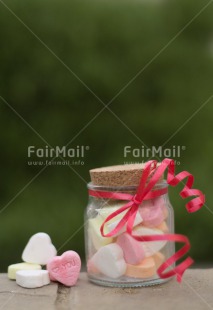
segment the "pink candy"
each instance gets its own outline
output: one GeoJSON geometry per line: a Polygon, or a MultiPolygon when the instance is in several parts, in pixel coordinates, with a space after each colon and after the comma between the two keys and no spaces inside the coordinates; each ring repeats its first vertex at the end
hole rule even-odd
{"type": "Polygon", "coordinates": [[[122,248],[124,256],[126,263],[131,264],[137,264],[142,261],[142,260],[145,256],[145,254],[144,250],[139,241],[138,241],[133,238],[127,233],[124,233],[118,237],[117,240],[117,244],[122,248]]]}
{"type": "Polygon", "coordinates": [[[159,197],[152,201],[151,200],[145,201],[144,201],[142,206],[139,209],[140,214],[143,220],[143,225],[151,227],[155,227],[159,225],[163,222],[164,218],[163,208],[164,204],[163,198],[159,197]]]}
{"type": "Polygon", "coordinates": [[[57,281],[67,286],[71,286],[75,285],[78,279],[81,267],[81,260],[79,256],[76,252],[72,251],[67,251],[60,256],[56,256],[48,262],[47,267],[48,272],[49,270],[50,279],[53,281],[57,281]]]}

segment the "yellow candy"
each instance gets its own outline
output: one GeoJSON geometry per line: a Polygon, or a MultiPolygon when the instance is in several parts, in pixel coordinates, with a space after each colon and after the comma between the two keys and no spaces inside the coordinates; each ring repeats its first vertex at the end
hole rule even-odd
{"type": "MultiPolygon", "coordinates": [[[[113,238],[107,238],[102,236],[100,230],[100,228],[102,224],[103,220],[98,216],[97,217],[89,220],[89,233],[92,240],[94,246],[97,251],[100,247],[101,247],[106,245],[112,242],[113,242],[113,238]]],[[[105,228],[105,233],[107,233],[106,229],[105,228]]]]}
{"type": "Polygon", "coordinates": [[[21,263],[13,264],[9,266],[8,267],[8,278],[12,280],[15,280],[16,278],[16,272],[20,270],[40,270],[41,268],[41,266],[37,264],[28,263],[24,263],[25,262],[21,263]]]}

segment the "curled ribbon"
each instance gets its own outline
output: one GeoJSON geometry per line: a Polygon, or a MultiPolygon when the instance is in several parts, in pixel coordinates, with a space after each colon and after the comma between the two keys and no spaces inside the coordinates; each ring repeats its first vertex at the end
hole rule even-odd
{"type": "Polygon", "coordinates": [[[128,193],[100,191],[89,190],[89,195],[91,196],[108,199],[115,199],[128,201],[125,205],[109,215],[102,224],[100,229],[102,236],[107,237],[115,236],[126,224],[126,230],[135,240],[144,242],[155,241],[165,241],[184,243],[183,247],[170,257],[158,268],[157,272],[160,278],[165,279],[173,276],[177,276],[177,281],[181,283],[182,276],[185,271],[193,262],[192,258],[188,257],[175,267],[173,265],[188,252],[190,248],[190,242],[186,236],[178,234],[170,234],[146,236],[133,234],[133,228],[136,215],[139,207],[144,200],[152,199],[167,193],[167,188],[153,190],[153,188],[167,169],[168,169],[167,176],[167,183],[172,186],[175,186],[186,179],[186,183],[180,193],[181,198],[187,198],[193,196],[197,196],[191,200],[186,204],[186,208],[189,213],[198,211],[205,203],[205,196],[200,190],[192,188],[194,180],[193,175],[186,171],[183,171],[175,175],[175,164],[174,160],[166,158],[157,167],[157,160],[152,160],[147,162],[142,173],[141,179],[135,195],[127,194],[128,193]],[[127,210],[128,210],[113,230],[105,235],[104,231],[104,226],[108,221],[127,210]]]}

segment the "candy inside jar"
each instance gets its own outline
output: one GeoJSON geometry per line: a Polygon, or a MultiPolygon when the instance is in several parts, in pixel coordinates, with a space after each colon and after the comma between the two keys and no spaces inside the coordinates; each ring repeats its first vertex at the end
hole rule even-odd
{"type": "Polygon", "coordinates": [[[131,196],[135,194],[143,171],[144,165],[140,165],[133,165],[115,166],[96,169],[90,171],[92,182],[88,184],[89,192],[89,201],[86,213],[85,224],[86,251],[87,259],[87,269],[89,280],[97,284],[108,286],[130,287],[151,285],[161,283],[167,281],[158,277],[157,270],[161,264],[174,253],[174,247],[173,243],[163,240],[155,241],[139,241],[133,236],[161,236],[169,233],[173,233],[174,229],[173,209],[170,204],[167,193],[167,183],[162,179],[155,185],[154,190],[161,194],[151,199],[144,199],[138,207],[134,220],[131,235],[127,229],[127,220],[125,223],[125,216],[128,217],[129,208],[120,212],[121,208],[128,204],[130,199],[124,200],[125,196],[118,200],[116,194],[109,198],[105,198],[104,192],[121,193],[131,196]]]}

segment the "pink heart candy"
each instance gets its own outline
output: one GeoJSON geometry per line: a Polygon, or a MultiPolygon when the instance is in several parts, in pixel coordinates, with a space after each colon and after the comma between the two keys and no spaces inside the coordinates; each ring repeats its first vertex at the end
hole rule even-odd
{"type": "Polygon", "coordinates": [[[126,263],[131,264],[133,265],[138,264],[142,261],[145,256],[145,252],[140,242],[131,237],[128,233],[124,233],[118,237],[116,243],[122,248],[124,256],[126,263]]]}
{"type": "Polygon", "coordinates": [[[74,251],[66,251],[68,252],[64,252],[61,256],[56,256],[50,260],[47,264],[47,269],[49,272],[50,279],[53,281],[57,281],[67,286],[71,286],[75,285],[78,279],[81,267],[81,260],[78,254],[74,251]]]}
{"type": "Polygon", "coordinates": [[[163,197],[164,196],[160,196],[156,198],[153,201],[154,206],[160,206],[163,213],[164,218],[165,220],[168,216],[168,209],[165,203],[165,201],[163,197]]]}
{"type": "Polygon", "coordinates": [[[143,220],[143,224],[150,227],[154,227],[159,225],[159,224],[163,222],[164,218],[164,216],[161,205],[158,203],[159,204],[155,204],[150,200],[151,201],[146,201],[139,209],[140,214],[143,220]]]}

